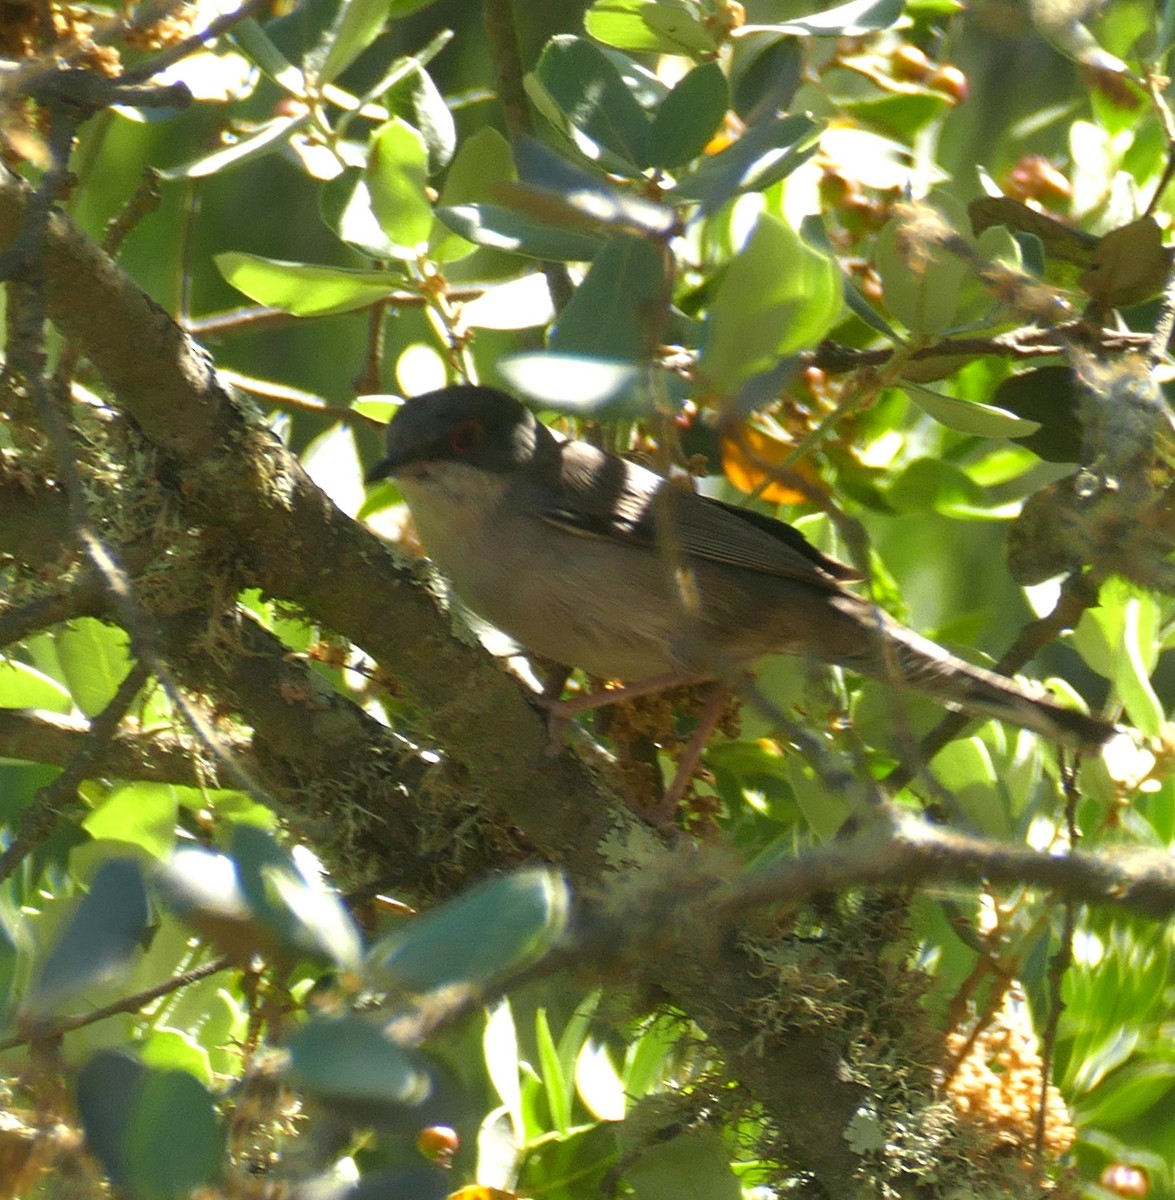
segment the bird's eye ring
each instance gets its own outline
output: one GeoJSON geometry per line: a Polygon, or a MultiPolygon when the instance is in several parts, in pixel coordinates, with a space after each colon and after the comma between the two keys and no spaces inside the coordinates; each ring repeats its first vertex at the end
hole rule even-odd
{"type": "Polygon", "coordinates": [[[481,423],[475,419],[467,419],[459,422],[452,428],[449,438],[450,448],[455,455],[461,456],[469,454],[481,443],[484,433],[481,423]]]}

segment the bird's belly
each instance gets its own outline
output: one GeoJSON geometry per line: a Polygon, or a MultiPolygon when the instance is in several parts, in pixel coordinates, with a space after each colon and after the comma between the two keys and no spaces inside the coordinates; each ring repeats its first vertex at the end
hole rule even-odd
{"type": "MultiPolygon", "coordinates": [[[[420,539],[433,562],[448,580],[457,596],[475,613],[516,640],[527,651],[601,677],[631,681],[681,671],[674,655],[675,606],[667,594],[664,570],[654,554],[564,532],[536,520],[521,529],[509,527],[510,516],[493,520],[429,520],[429,509],[413,508],[420,539]]],[[[411,505],[410,487],[401,487],[411,505]]]]}

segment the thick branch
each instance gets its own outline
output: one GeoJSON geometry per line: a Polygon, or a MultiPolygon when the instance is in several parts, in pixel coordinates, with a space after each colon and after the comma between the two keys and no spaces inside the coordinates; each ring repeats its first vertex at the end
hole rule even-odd
{"type": "MultiPolygon", "coordinates": [[[[405,686],[422,711],[424,723],[468,771],[479,793],[576,874],[594,876],[603,867],[597,849],[610,823],[632,824],[622,808],[600,803],[601,787],[581,761],[568,753],[553,762],[545,757],[545,722],[514,681],[497,668],[479,648],[452,637],[449,624],[414,578],[368,533],[338,510],[283,448],[218,381],[210,358],[64,217],[55,216],[50,226],[47,255],[47,299],[50,318],[88,357],[142,431],[172,462],[194,517],[221,531],[225,542],[238,547],[246,575],[266,592],[291,600],[374,655],[405,686]]],[[[10,179],[0,184],[0,240],[9,240],[18,228],[24,203],[22,186],[10,179]]]]}

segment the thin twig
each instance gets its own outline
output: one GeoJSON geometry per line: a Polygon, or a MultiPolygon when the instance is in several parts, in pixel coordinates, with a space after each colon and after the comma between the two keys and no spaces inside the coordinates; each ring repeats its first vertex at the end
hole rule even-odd
{"type": "Polygon", "coordinates": [[[231,967],[233,963],[226,955],[209,963],[178,974],[150,988],[78,1016],[60,1019],[49,1025],[39,1025],[33,1033],[19,1035],[0,1041],[0,1052],[48,1039],[54,1039],[70,1032],[120,1014],[137,1012],[153,1001],[231,967]]]}

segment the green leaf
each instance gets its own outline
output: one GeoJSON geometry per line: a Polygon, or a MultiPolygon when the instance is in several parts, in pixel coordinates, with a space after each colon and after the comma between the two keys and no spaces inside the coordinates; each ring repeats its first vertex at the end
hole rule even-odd
{"type": "Polygon", "coordinates": [[[535,1031],[540,1070],[552,1120],[557,1131],[563,1135],[567,1132],[571,1122],[572,1096],[550,1028],[546,1008],[538,1008],[535,1017],[535,1031]]]}
{"type": "Polygon", "coordinates": [[[803,113],[760,120],[729,146],[715,155],[703,159],[696,167],[681,175],[666,197],[669,202],[697,201],[704,213],[711,213],[739,193],[764,190],[785,177],[817,152],[820,126],[803,113]]]}
{"type": "Polygon", "coordinates": [[[796,350],[817,344],[838,321],[843,303],[838,269],[833,259],[806,246],[789,225],[764,212],[742,250],[728,265],[706,318],[704,348],[699,366],[710,387],[724,395],[733,396],[746,380],[770,368],[779,359],[796,350]]]}
{"type": "MultiPolygon", "coordinates": [[[[181,1029],[160,1026],[151,1030],[141,1042],[137,1043],[143,1062],[148,1066],[162,1070],[181,1070],[191,1075],[207,1087],[213,1085],[213,1073],[208,1049],[198,1043],[193,1035],[181,1029]]],[[[201,1023],[201,1036],[205,1032],[201,1023]]]]}
{"type": "Polygon", "coordinates": [[[105,862],[96,873],[87,894],[81,899],[48,955],[22,1007],[29,1018],[44,1019],[55,1015],[65,1001],[92,985],[110,980],[120,974],[139,952],[151,916],[142,871],[133,859],[116,859],[105,862]]]}
{"type": "Polygon", "coordinates": [[[73,701],[68,691],[60,683],[29,665],[13,659],[0,658],[0,708],[13,709],[31,708],[68,715],[73,707],[73,701]]]}
{"type": "Polygon", "coordinates": [[[528,1147],[520,1167],[516,1188],[517,1193],[524,1196],[596,1196],[604,1192],[608,1176],[618,1159],[616,1122],[601,1123],[578,1128],[563,1137],[549,1136],[528,1147]],[[568,1189],[569,1180],[574,1182],[574,1192],[568,1189]]]}
{"type": "Polygon", "coordinates": [[[972,268],[961,259],[934,247],[926,263],[917,269],[913,268],[902,249],[903,220],[895,216],[877,235],[874,256],[875,264],[883,284],[885,306],[892,315],[910,330],[918,333],[941,334],[953,327],[962,288],[972,268]]]}
{"type": "Polygon", "coordinates": [[[650,410],[649,396],[641,387],[641,372],[633,363],[545,351],[515,353],[499,360],[496,366],[503,379],[516,389],[547,407],[583,416],[617,418],[647,416],[650,410]]]}
{"type": "Polygon", "coordinates": [[[277,47],[254,17],[248,17],[232,28],[227,35],[228,40],[238,46],[244,55],[264,73],[291,95],[300,97],[306,95],[306,83],[304,73],[292,64],[277,47]]]}
{"type": "Polygon", "coordinates": [[[735,46],[730,79],[733,110],[749,125],[788,110],[802,80],[805,60],[805,44],[800,38],[779,34],[764,34],[738,40],[735,46]]]}
{"type": "Polygon", "coordinates": [[[661,104],[654,117],[648,135],[649,158],[652,165],[669,168],[680,166],[700,156],[713,136],[721,126],[729,104],[727,81],[724,73],[717,63],[709,62],[696,67],[680,80],[661,104]]]}
{"type": "Polygon", "coordinates": [[[1040,427],[1037,422],[1025,419],[1003,409],[976,401],[958,399],[908,381],[903,380],[899,386],[916,405],[941,424],[958,431],[989,438],[1019,438],[1035,433],[1040,427]]]}
{"type": "Polygon", "coordinates": [[[339,1017],[314,1017],[289,1040],[287,1047],[290,1058],[290,1075],[295,1084],[325,1102],[343,1100],[411,1108],[419,1106],[432,1094],[433,1074],[429,1061],[415,1051],[396,1045],[371,1022],[353,1013],[339,1017]]]}
{"type": "Polygon", "coordinates": [[[999,384],[992,396],[992,404],[1040,424],[1037,432],[1018,436],[1022,443],[1048,462],[1077,463],[1082,461],[1084,432],[1079,417],[1079,395],[1073,371],[1068,365],[1054,364],[1036,368],[1010,376],[999,384]]]}
{"type": "Polygon", "coordinates": [[[159,172],[160,178],[166,182],[209,177],[231,168],[240,166],[275,152],[286,144],[293,135],[311,122],[309,112],[274,118],[240,141],[226,147],[220,148],[187,163],[159,172]]]}
{"type": "Polygon", "coordinates": [[[410,127],[419,132],[428,151],[428,174],[433,175],[444,169],[452,160],[457,144],[456,126],[448,106],[432,78],[420,63],[411,61],[403,75],[384,95],[383,101],[390,114],[401,116],[410,127]]]}
{"type": "Polygon", "coordinates": [[[571,896],[562,875],[555,870],[532,868],[489,881],[414,920],[406,928],[372,946],[367,964],[375,983],[397,993],[418,994],[449,986],[482,987],[539,959],[559,940],[566,926],[571,896]]]}
{"type": "Polygon", "coordinates": [[[389,0],[343,0],[333,23],[324,36],[325,53],[317,67],[319,85],[333,82],[372,44],[382,31],[389,17],[389,0]]]}
{"type": "Polygon", "coordinates": [[[123,841],[141,846],[154,857],[164,859],[170,852],[175,840],[175,830],[179,806],[176,790],[172,785],[142,781],[116,788],[83,822],[83,827],[93,838],[123,841]]]}
{"type": "Polygon", "coordinates": [[[509,998],[504,997],[488,1010],[482,1041],[482,1050],[488,1077],[510,1119],[517,1142],[522,1143],[527,1135],[524,1117],[520,1073],[520,1057],[516,1026],[509,998]]]}
{"type": "Polygon", "coordinates": [[[823,9],[808,17],[790,20],[773,27],[792,33],[800,33],[821,36],[846,36],[853,37],[890,28],[901,18],[905,5],[905,0],[851,0],[851,2],[828,9],[823,9]]]}
{"type": "Polygon", "coordinates": [[[63,672],[75,704],[89,717],[99,714],[113,698],[130,668],[129,638],[123,630],[90,617],[78,618],[56,631],[53,638],[63,672]]]}
{"type": "Polygon", "coordinates": [[[370,192],[359,168],[350,168],[324,184],[319,191],[319,208],[324,221],[343,241],[368,257],[381,260],[397,259],[397,249],[380,226],[372,207],[370,192]]]}
{"type": "Polygon", "coordinates": [[[191,1073],[180,1070],[151,1070],[138,1088],[125,1130],[124,1149],[128,1190],[136,1200],[179,1200],[198,1187],[214,1184],[220,1173],[225,1153],[226,1133],[209,1092],[191,1073]]]}
{"type": "Polygon", "coordinates": [[[92,1055],[79,1072],[77,1083],[77,1105],[88,1149],[98,1160],[112,1183],[120,1188],[129,1189],[130,1182],[125,1143],[135,1104],[149,1074],[148,1069],[137,1059],[125,1053],[105,1050],[92,1055]]]}
{"type": "Polygon", "coordinates": [[[403,280],[399,275],[386,272],[362,271],[292,262],[236,252],[229,252],[214,256],[215,265],[227,281],[253,300],[302,317],[331,315],[366,307],[387,298],[403,280]]]}
{"type": "Polygon", "coordinates": [[[742,1190],[730,1167],[730,1150],[717,1130],[704,1127],[666,1141],[652,1141],[644,1147],[637,1160],[624,1166],[623,1176],[637,1200],[740,1200],[742,1190]]]}
{"type": "Polygon", "coordinates": [[[22,913],[19,917],[5,902],[0,901],[0,1023],[8,1025],[9,1007],[13,1000],[17,981],[23,974],[22,966],[28,959],[31,940],[27,920],[22,913]]]}
{"type": "Polygon", "coordinates": [[[1155,738],[1160,732],[1166,716],[1164,707],[1148,678],[1156,657],[1155,650],[1158,638],[1158,608],[1152,595],[1140,593],[1126,599],[1123,611],[1121,651],[1118,657],[1114,681],[1131,720],[1144,735],[1155,738]]]}
{"type": "MultiPolygon", "coordinates": [[[[510,144],[496,129],[486,126],[462,141],[446,176],[438,202],[443,209],[491,198],[494,184],[516,178],[510,144]]],[[[430,235],[429,254],[435,262],[450,262],[474,251],[475,244],[449,230],[442,222],[436,222],[430,235]]]]}
{"type": "Polygon", "coordinates": [[[558,317],[549,337],[549,348],[554,352],[640,363],[649,361],[658,339],[659,316],[667,309],[666,266],[663,249],[645,239],[633,237],[618,237],[611,240],[597,256],[580,286],[558,317]]]}
{"type": "Polygon", "coordinates": [[[548,41],[528,82],[532,96],[549,120],[568,135],[584,156],[622,174],[633,174],[648,165],[646,154],[650,125],[643,109],[626,86],[615,64],[603,51],[585,39],[571,35],[559,35],[548,41]]]}
{"type": "Polygon", "coordinates": [[[1005,839],[1011,836],[1013,829],[998,776],[986,745],[978,736],[954,740],[938,753],[932,761],[934,776],[958,807],[959,811],[977,831],[991,837],[1005,839]]]}
{"type": "Polygon", "coordinates": [[[293,955],[306,955],[344,970],[358,970],[362,956],[362,940],[355,924],[338,896],[303,871],[294,858],[265,831],[248,825],[238,825],[233,831],[229,852],[236,866],[242,894],[252,911],[281,947],[293,955]]]}
{"type": "Polygon", "coordinates": [[[399,118],[393,118],[374,132],[371,138],[367,170],[365,176],[374,213],[398,258],[415,259],[426,246],[433,224],[433,211],[425,190],[428,182],[428,150],[421,134],[399,118]]]}
{"type": "Polygon", "coordinates": [[[584,27],[593,38],[622,50],[690,56],[716,50],[714,38],[700,21],[682,4],[652,0],[595,0],[584,16],[584,27]]]}
{"type": "Polygon", "coordinates": [[[436,209],[436,217],[449,229],[474,243],[536,258],[560,261],[586,261],[594,257],[605,242],[595,234],[560,227],[498,205],[476,203],[436,209]]]}
{"type": "Polygon", "coordinates": [[[914,461],[903,471],[885,492],[885,498],[896,512],[905,513],[932,511],[964,520],[1000,520],[1013,518],[1019,510],[1019,503],[991,504],[985,493],[965,472],[951,464],[937,459],[923,458],[914,461]]]}

